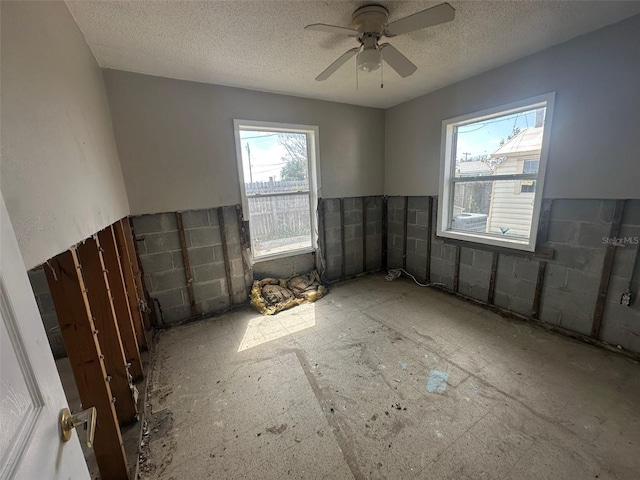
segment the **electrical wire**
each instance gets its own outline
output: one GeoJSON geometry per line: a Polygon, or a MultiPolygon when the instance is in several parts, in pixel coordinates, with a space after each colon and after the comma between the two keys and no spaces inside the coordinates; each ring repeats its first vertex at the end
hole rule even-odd
{"type": "Polygon", "coordinates": [[[417,285],[422,287],[439,286],[447,286],[441,283],[428,283],[424,284],[419,282],[412,274],[403,269],[390,269],[385,277],[385,280],[390,282],[395,280],[399,278],[403,273],[407,276],[411,278],[417,285]]]}

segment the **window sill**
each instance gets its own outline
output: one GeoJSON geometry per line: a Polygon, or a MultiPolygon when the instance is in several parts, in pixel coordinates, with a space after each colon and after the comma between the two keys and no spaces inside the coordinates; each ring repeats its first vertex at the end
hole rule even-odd
{"type": "Polygon", "coordinates": [[[311,253],[315,253],[315,247],[306,247],[301,249],[291,250],[284,252],[261,256],[256,258],[255,256],[253,259],[253,264],[255,264],[284,258],[311,253]]]}
{"type": "Polygon", "coordinates": [[[532,251],[516,247],[503,244],[489,243],[484,243],[473,240],[483,237],[472,235],[464,235],[465,238],[454,238],[446,236],[438,235],[435,237],[446,244],[457,245],[468,248],[506,254],[515,256],[540,259],[545,260],[553,260],[555,253],[555,249],[547,247],[539,247],[532,251]]]}

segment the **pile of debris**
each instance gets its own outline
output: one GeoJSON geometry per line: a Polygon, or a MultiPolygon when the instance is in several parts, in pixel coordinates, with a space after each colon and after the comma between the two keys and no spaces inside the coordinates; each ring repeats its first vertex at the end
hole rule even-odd
{"type": "Polygon", "coordinates": [[[267,278],[258,281],[254,281],[251,293],[251,305],[262,314],[271,315],[288,308],[304,303],[314,302],[325,295],[327,290],[321,283],[318,273],[315,270],[306,275],[300,275],[294,276],[286,280],[284,279],[267,278]]]}

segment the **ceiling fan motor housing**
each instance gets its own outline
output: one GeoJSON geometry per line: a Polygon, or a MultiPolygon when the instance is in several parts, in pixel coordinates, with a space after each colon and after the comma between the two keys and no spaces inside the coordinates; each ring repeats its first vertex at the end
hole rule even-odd
{"type": "Polygon", "coordinates": [[[389,13],[387,9],[379,5],[369,5],[358,8],[354,13],[352,19],[352,28],[356,30],[362,34],[367,33],[377,34],[378,37],[383,34],[387,24],[389,13]]]}

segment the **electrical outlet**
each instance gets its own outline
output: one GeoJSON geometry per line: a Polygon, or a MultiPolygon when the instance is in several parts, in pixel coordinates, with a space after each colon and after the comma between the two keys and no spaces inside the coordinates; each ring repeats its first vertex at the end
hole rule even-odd
{"type": "Polygon", "coordinates": [[[632,293],[630,291],[626,291],[622,294],[621,298],[620,303],[625,306],[629,307],[631,304],[632,297],[632,293]]]}

